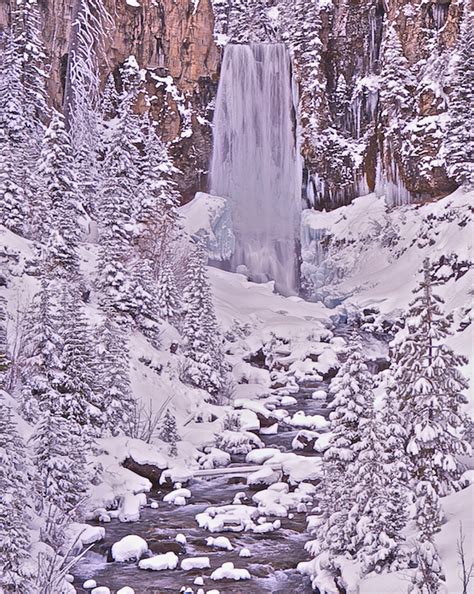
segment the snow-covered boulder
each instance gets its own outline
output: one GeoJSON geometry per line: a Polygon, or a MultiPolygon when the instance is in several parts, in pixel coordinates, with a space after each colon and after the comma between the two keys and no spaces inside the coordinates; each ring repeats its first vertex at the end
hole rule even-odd
{"type": "Polygon", "coordinates": [[[175,466],[163,471],[160,478],[160,484],[164,484],[169,483],[173,485],[177,483],[185,484],[192,480],[193,476],[192,470],[186,467],[182,466],[175,466]]]}
{"type": "Polygon", "coordinates": [[[87,590],[93,589],[93,588],[97,587],[97,584],[95,580],[91,579],[87,580],[83,583],[83,588],[87,590]]]}
{"type": "Polygon", "coordinates": [[[140,494],[126,493],[122,498],[119,507],[118,513],[118,517],[119,521],[125,523],[138,521],[140,517],[140,508],[144,505],[143,498],[140,494]]]}
{"type": "Polygon", "coordinates": [[[278,470],[273,470],[270,466],[266,466],[252,473],[247,476],[247,485],[255,487],[264,485],[267,486],[279,481],[281,478],[281,472],[278,470]]]}
{"type": "Polygon", "coordinates": [[[113,544],[111,550],[111,554],[114,561],[123,562],[134,560],[138,561],[148,550],[148,544],[144,539],[136,535],[129,535],[124,537],[119,541],[113,544]]]}
{"type": "Polygon", "coordinates": [[[319,415],[305,415],[304,411],[299,411],[294,414],[292,418],[286,421],[291,425],[297,427],[302,427],[310,429],[324,429],[328,427],[329,423],[323,416],[319,415]]]}
{"type": "Polygon", "coordinates": [[[239,569],[235,568],[233,562],[227,562],[222,564],[222,566],[214,571],[210,576],[212,580],[221,580],[225,579],[238,581],[251,579],[250,573],[245,569],[239,569]]]}
{"type": "Polygon", "coordinates": [[[216,445],[221,449],[231,454],[246,454],[256,448],[263,448],[264,444],[258,436],[248,431],[235,431],[225,430],[219,434],[216,441],[216,445]]]}
{"type": "Polygon", "coordinates": [[[191,498],[191,493],[188,489],[184,488],[179,488],[167,494],[162,500],[166,503],[170,503],[176,505],[186,505],[186,499],[191,498]]]}
{"type": "Polygon", "coordinates": [[[196,557],[192,558],[188,558],[181,561],[181,570],[188,571],[196,569],[205,569],[210,568],[210,562],[209,557],[196,557]]]}
{"type": "Polygon", "coordinates": [[[206,540],[206,545],[214,547],[229,550],[227,551],[233,550],[233,546],[230,541],[227,537],[220,536],[218,537],[208,537],[206,540]]]}
{"type": "Polygon", "coordinates": [[[126,586],[117,591],[116,594],[135,594],[135,590],[130,587],[126,586]]]}
{"type": "Polygon", "coordinates": [[[93,589],[90,594],[111,594],[111,592],[109,588],[104,586],[100,586],[93,589]]]}
{"type": "Polygon", "coordinates": [[[140,569],[147,570],[159,571],[166,570],[173,570],[177,567],[179,560],[177,555],[173,552],[167,552],[167,553],[154,556],[150,558],[141,560],[138,565],[140,569]]]}
{"type": "Polygon", "coordinates": [[[241,549],[239,553],[239,557],[246,558],[248,558],[252,556],[251,551],[247,548],[245,547],[241,549]]]}

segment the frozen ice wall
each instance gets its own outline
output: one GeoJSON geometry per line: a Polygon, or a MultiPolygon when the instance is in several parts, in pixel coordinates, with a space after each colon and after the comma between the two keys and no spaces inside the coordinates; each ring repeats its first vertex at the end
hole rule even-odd
{"type": "Polygon", "coordinates": [[[211,194],[228,197],[231,207],[236,243],[231,262],[232,270],[243,264],[248,270],[250,278],[258,282],[275,279],[277,289],[284,294],[294,294],[298,288],[298,267],[297,246],[301,205],[301,165],[296,144],[294,101],[290,57],[284,44],[226,45],[217,97],[214,119],[214,141],[211,168],[211,194]]]}

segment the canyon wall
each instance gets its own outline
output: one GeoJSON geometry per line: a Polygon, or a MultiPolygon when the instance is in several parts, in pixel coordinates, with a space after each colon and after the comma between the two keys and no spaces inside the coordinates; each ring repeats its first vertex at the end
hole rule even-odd
{"type": "MultiPolygon", "coordinates": [[[[358,194],[373,190],[390,194],[394,204],[412,199],[437,197],[452,190],[456,186],[446,173],[441,152],[441,144],[449,94],[449,72],[451,59],[457,40],[463,5],[462,0],[236,0],[151,0],[103,0],[113,22],[105,42],[101,70],[103,80],[131,54],[135,55],[141,67],[147,69],[148,90],[153,97],[152,111],[182,173],[180,184],[184,202],[191,199],[195,191],[206,189],[208,167],[211,150],[211,125],[223,46],[227,42],[264,42],[285,41],[292,51],[300,94],[300,117],[302,125],[302,149],[306,163],[304,196],[315,206],[330,208],[348,202],[358,194]],[[400,89],[400,98],[393,90],[400,89]]],[[[54,104],[61,105],[71,26],[72,0],[38,0],[42,15],[45,44],[51,60],[50,95],[54,104]]],[[[4,0],[0,5],[0,29],[8,24],[8,4],[4,0]]]]}

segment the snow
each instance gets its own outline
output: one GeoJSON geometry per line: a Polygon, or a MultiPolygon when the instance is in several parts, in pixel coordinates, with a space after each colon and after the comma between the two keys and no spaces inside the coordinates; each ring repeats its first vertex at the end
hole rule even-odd
{"type": "Polygon", "coordinates": [[[206,248],[210,258],[217,261],[230,259],[234,251],[235,245],[235,239],[233,231],[231,212],[226,198],[198,192],[193,200],[179,209],[182,218],[184,230],[192,237],[201,242],[206,248]]]}
{"type": "Polygon", "coordinates": [[[118,519],[124,523],[137,521],[140,517],[140,508],[144,505],[143,500],[140,493],[136,495],[131,493],[126,493],[123,497],[120,503],[119,510],[118,519]]]}
{"type": "Polygon", "coordinates": [[[297,399],[293,397],[289,396],[283,396],[280,403],[282,407],[283,406],[291,406],[297,403],[297,399]]]}
{"type": "Polygon", "coordinates": [[[76,542],[78,546],[83,547],[99,541],[103,540],[105,536],[105,529],[101,527],[90,526],[86,524],[78,523],[72,523],[68,528],[68,536],[71,541],[76,542]]]}
{"type": "Polygon", "coordinates": [[[167,552],[167,553],[154,556],[150,558],[141,560],[138,565],[140,569],[157,571],[168,570],[172,570],[176,568],[179,560],[177,555],[173,552],[167,552]]]}
{"type": "Polygon", "coordinates": [[[109,588],[104,586],[100,586],[95,588],[91,591],[91,594],[111,594],[111,592],[109,588]]]}
{"type": "Polygon", "coordinates": [[[111,550],[112,558],[118,562],[123,562],[131,560],[135,560],[138,561],[148,550],[148,544],[144,539],[139,536],[133,535],[129,535],[124,537],[119,541],[113,544],[111,550]]]}
{"type": "Polygon", "coordinates": [[[211,546],[228,550],[233,550],[233,547],[230,541],[227,537],[220,536],[218,537],[208,537],[206,540],[206,544],[207,546],[211,546]]]}
{"type": "Polygon", "coordinates": [[[210,576],[212,580],[220,580],[224,579],[235,580],[235,581],[251,579],[250,573],[245,569],[239,569],[235,568],[233,562],[227,562],[222,564],[222,566],[214,571],[210,576]]]}
{"type": "Polygon", "coordinates": [[[126,586],[122,588],[121,588],[118,590],[117,590],[116,594],[135,594],[135,590],[130,587],[126,586]]]}
{"type": "Polygon", "coordinates": [[[326,391],[322,390],[317,390],[312,393],[312,398],[316,400],[324,400],[327,398],[327,394],[326,391]]]}
{"type": "Polygon", "coordinates": [[[254,464],[258,465],[262,464],[268,460],[270,460],[276,455],[280,454],[280,450],[276,448],[261,448],[263,449],[254,450],[250,452],[246,456],[245,461],[250,464],[254,464]]]}
{"type": "Polygon", "coordinates": [[[171,503],[175,505],[186,505],[186,499],[191,498],[191,492],[187,489],[183,488],[179,488],[167,494],[162,500],[166,503],[171,503]]]}
{"type": "Polygon", "coordinates": [[[185,545],[187,544],[187,539],[185,535],[181,533],[180,533],[176,535],[175,540],[176,542],[180,544],[185,545]]]}
{"type": "Polygon", "coordinates": [[[83,584],[83,588],[86,589],[92,589],[96,587],[97,585],[96,581],[92,579],[88,579],[90,580],[86,580],[83,584]]]}
{"type": "Polygon", "coordinates": [[[247,478],[247,486],[256,486],[269,485],[280,480],[281,476],[281,472],[274,470],[269,466],[260,469],[251,474],[247,478]]]}
{"type": "Polygon", "coordinates": [[[252,555],[249,549],[244,547],[244,548],[241,549],[239,553],[239,557],[246,558],[251,557],[252,555]]]}
{"type": "Polygon", "coordinates": [[[324,429],[328,427],[329,423],[325,418],[320,415],[307,415],[302,411],[297,411],[292,418],[287,421],[290,424],[297,427],[305,427],[311,429],[324,429]]]}
{"type": "Polygon", "coordinates": [[[136,0],[126,0],[127,5],[134,7],[140,7],[140,5],[138,1],[136,0]]]}
{"type": "Polygon", "coordinates": [[[195,557],[193,558],[189,558],[181,560],[181,569],[185,571],[190,571],[196,569],[205,569],[210,568],[210,562],[209,557],[195,557]]]}

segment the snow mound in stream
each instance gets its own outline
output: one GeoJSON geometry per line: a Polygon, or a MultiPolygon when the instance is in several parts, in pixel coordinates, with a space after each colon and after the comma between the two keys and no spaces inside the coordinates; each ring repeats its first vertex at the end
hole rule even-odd
{"type": "Polygon", "coordinates": [[[112,558],[118,562],[125,562],[130,560],[134,560],[138,561],[148,550],[148,544],[144,539],[136,535],[129,535],[124,537],[119,541],[113,544],[111,550],[112,558]]]}
{"type": "Polygon", "coordinates": [[[251,579],[250,573],[245,569],[239,569],[235,568],[233,562],[227,562],[222,564],[222,566],[214,571],[210,576],[212,580],[219,580],[226,579],[238,581],[251,579]]]}
{"type": "Polygon", "coordinates": [[[154,556],[150,558],[141,560],[138,565],[140,569],[157,571],[168,570],[173,570],[177,567],[179,560],[177,555],[173,552],[167,552],[167,553],[154,556]]]}

